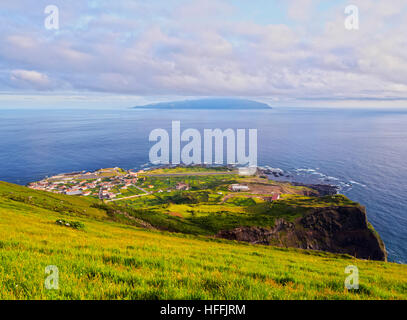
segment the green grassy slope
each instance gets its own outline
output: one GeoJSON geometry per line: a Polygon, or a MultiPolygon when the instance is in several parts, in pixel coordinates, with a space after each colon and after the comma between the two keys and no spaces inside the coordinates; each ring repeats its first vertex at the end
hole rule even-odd
{"type": "Polygon", "coordinates": [[[270,227],[274,226],[276,219],[282,218],[288,221],[293,221],[297,218],[302,216],[314,208],[338,206],[359,206],[359,204],[349,200],[344,196],[340,195],[320,197],[321,198],[294,196],[272,203],[237,195],[223,203],[221,195],[212,200],[211,196],[215,198],[216,194],[209,194],[209,201],[192,202],[206,192],[196,191],[185,191],[157,194],[151,195],[134,199],[115,202],[106,207],[107,210],[114,207],[117,211],[123,210],[138,218],[143,219],[156,226],[169,231],[203,235],[214,235],[223,230],[228,230],[243,226],[251,226],[270,227]]]}
{"type": "Polygon", "coordinates": [[[90,207],[96,200],[50,194],[0,182],[0,299],[407,299],[407,266],[388,263],[357,260],[348,256],[309,251],[258,246],[201,237],[144,230],[133,226],[110,221],[105,211],[90,207]],[[344,270],[347,265],[357,265],[360,275],[360,290],[350,293],[344,287],[345,274],[344,270]],[[46,290],[44,286],[46,265],[57,265],[60,276],[60,290],[46,290]],[[55,224],[59,218],[84,223],[84,228],[79,230],[55,224]]]}

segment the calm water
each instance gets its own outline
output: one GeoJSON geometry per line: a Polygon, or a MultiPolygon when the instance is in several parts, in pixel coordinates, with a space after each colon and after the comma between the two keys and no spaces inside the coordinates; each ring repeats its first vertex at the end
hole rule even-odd
{"type": "Polygon", "coordinates": [[[382,237],[387,247],[390,260],[407,264],[407,112],[401,111],[288,109],[278,108],[271,110],[240,111],[220,110],[171,111],[161,110],[40,110],[0,110],[0,180],[21,184],[40,179],[57,173],[117,166],[129,169],[147,165],[149,149],[153,145],[148,140],[149,132],[157,127],[170,130],[171,120],[180,120],[182,129],[191,128],[202,129],[253,128],[258,129],[258,148],[259,164],[283,169],[286,173],[294,175],[296,180],[337,184],[341,187],[341,192],[365,205],[368,211],[368,218],[382,237]]]}

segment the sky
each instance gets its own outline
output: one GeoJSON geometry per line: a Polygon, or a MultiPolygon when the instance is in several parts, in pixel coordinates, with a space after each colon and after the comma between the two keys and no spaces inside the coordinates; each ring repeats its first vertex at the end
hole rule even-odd
{"type": "Polygon", "coordinates": [[[407,0],[355,0],[350,1],[334,0],[114,0],[2,0],[0,6],[0,108],[35,107],[114,107],[123,108],[147,103],[203,97],[238,97],[254,99],[278,106],[407,107],[407,0]],[[359,12],[359,29],[349,30],[345,26],[345,7],[355,5],[359,12]],[[55,5],[59,12],[59,29],[48,29],[44,22],[50,14],[43,12],[48,5],[55,5]]]}

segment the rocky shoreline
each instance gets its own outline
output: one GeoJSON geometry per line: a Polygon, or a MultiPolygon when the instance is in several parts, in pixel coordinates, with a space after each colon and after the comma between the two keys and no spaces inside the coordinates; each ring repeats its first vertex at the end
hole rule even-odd
{"type": "Polygon", "coordinates": [[[333,195],[338,194],[339,188],[339,187],[334,185],[320,184],[307,184],[294,182],[290,182],[292,185],[297,186],[302,186],[310,188],[315,190],[318,191],[318,192],[320,196],[333,195]]]}
{"type": "MultiPolygon", "coordinates": [[[[302,186],[310,188],[315,190],[318,191],[318,192],[320,196],[333,195],[338,194],[340,188],[338,186],[330,184],[318,184],[304,183],[292,181],[284,181],[278,180],[281,182],[285,182],[289,183],[294,186],[302,186]]],[[[259,174],[263,176],[272,176],[272,177],[281,179],[284,178],[291,178],[293,177],[289,174],[285,174],[283,170],[279,169],[271,169],[265,168],[267,169],[259,169],[259,174]]]]}

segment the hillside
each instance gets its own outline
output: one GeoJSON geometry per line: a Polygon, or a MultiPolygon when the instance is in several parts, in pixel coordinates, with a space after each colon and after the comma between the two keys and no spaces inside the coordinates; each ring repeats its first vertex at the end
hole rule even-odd
{"type": "MultiPolygon", "coordinates": [[[[253,243],[350,254],[358,258],[386,261],[387,255],[384,245],[379,236],[368,222],[364,206],[336,193],[336,188],[330,191],[325,188],[312,189],[308,186],[270,180],[259,171],[255,176],[239,175],[238,170],[226,167],[178,166],[176,167],[162,167],[136,173],[120,169],[103,169],[103,176],[98,172],[60,175],[29,184],[30,188],[55,192],[61,194],[82,194],[89,198],[102,199],[106,202],[94,202],[91,207],[102,210],[112,219],[152,229],[216,237],[253,243]]],[[[60,212],[64,208],[55,208],[60,212]]]]}
{"type": "Polygon", "coordinates": [[[279,248],[191,235],[177,234],[135,227],[140,222],[114,213],[109,216],[106,210],[96,208],[99,201],[91,198],[67,196],[38,191],[6,183],[0,183],[0,299],[407,299],[407,266],[390,263],[359,260],[347,255],[337,255],[319,251],[279,248]],[[344,287],[345,267],[349,265],[357,265],[360,275],[360,289],[349,293],[344,287]],[[59,268],[60,290],[45,290],[43,283],[45,278],[44,267],[54,265],[59,268]],[[70,222],[69,226],[56,224],[61,219],[70,222]]]}
{"type": "Polygon", "coordinates": [[[153,169],[139,175],[138,186],[149,190],[148,194],[114,200],[114,205],[99,207],[110,213],[124,212],[143,220],[162,230],[218,237],[249,242],[253,244],[271,244],[276,246],[320,250],[335,253],[347,253],[359,258],[378,260],[387,260],[387,255],[384,245],[379,236],[368,222],[364,207],[342,195],[333,194],[321,195],[319,191],[303,186],[295,186],[289,183],[273,181],[261,176],[241,176],[232,171],[214,171],[214,168],[178,168],[153,169]],[[245,190],[232,191],[233,186],[245,190]]]}

